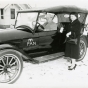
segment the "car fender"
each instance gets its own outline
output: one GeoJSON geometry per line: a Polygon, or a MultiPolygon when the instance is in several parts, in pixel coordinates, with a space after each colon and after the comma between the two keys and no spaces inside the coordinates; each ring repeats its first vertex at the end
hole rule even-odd
{"type": "Polygon", "coordinates": [[[6,44],[1,44],[0,46],[0,50],[11,49],[16,50],[22,58],[23,60],[29,62],[33,63],[37,63],[39,62],[35,60],[29,56],[22,50],[21,50],[15,46],[14,45],[6,44]]]}

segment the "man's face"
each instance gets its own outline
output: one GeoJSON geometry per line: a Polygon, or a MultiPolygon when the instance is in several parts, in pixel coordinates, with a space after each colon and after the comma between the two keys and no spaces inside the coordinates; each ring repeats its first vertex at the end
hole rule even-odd
{"type": "Polygon", "coordinates": [[[46,19],[48,20],[46,21],[51,22],[52,20],[52,18],[50,17],[46,19]]]}
{"type": "Polygon", "coordinates": [[[52,21],[52,17],[49,15],[46,16],[47,22],[51,22],[52,21]]]}

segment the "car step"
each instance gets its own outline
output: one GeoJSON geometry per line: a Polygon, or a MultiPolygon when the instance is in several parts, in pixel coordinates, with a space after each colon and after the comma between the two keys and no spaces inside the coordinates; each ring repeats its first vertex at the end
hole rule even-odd
{"type": "Polygon", "coordinates": [[[39,63],[43,62],[47,62],[48,61],[57,59],[65,54],[63,53],[65,52],[59,52],[61,53],[56,53],[52,54],[39,57],[33,58],[35,60],[39,61],[39,63]]]}

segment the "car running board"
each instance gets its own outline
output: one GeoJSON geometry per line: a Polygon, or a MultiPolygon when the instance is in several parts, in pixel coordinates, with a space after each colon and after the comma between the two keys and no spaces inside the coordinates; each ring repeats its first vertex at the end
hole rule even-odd
{"type": "Polygon", "coordinates": [[[64,52],[58,52],[60,53],[56,53],[52,54],[39,57],[33,58],[35,60],[39,61],[39,63],[46,62],[52,60],[58,59],[60,57],[64,55],[64,52]]]}

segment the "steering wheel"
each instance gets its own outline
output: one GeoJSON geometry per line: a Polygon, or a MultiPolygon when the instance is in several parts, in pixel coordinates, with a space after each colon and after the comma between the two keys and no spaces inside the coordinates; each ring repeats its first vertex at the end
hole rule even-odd
{"type": "Polygon", "coordinates": [[[44,29],[43,25],[42,25],[38,22],[37,21],[38,27],[42,27],[40,28],[44,29]]]}

